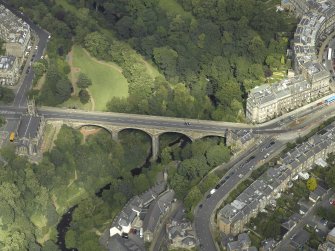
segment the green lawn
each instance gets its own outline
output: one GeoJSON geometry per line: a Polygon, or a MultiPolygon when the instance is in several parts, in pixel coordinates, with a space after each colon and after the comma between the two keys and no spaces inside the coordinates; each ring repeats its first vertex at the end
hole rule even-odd
{"type": "MultiPolygon", "coordinates": [[[[161,8],[174,15],[175,15],[179,14],[188,16],[192,18],[193,18],[192,14],[183,10],[183,8],[174,0],[165,1],[167,0],[161,0],[160,3],[161,8]]],[[[90,16],[85,16],[66,0],[57,0],[57,4],[61,5],[64,9],[70,12],[75,15],[80,19],[91,18],[90,16]]],[[[143,60],[147,69],[148,74],[153,77],[162,76],[162,75],[153,64],[153,63],[144,59],[143,60]]],[[[103,33],[108,39],[115,40],[117,39],[113,31],[102,27],[98,27],[99,31],[103,33]]]]}
{"type": "Polygon", "coordinates": [[[175,0],[160,0],[159,2],[159,6],[169,14],[173,15],[174,16],[179,15],[188,17],[193,19],[193,17],[191,13],[184,10],[180,4],[175,0]]]}
{"type": "Polygon", "coordinates": [[[85,53],[84,49],[78,46],[73,46],[73,66],[80,68],[80,71],[88,75],[92,81],[92,85],[88,88],[92,94],[95,104],[95,110],[102,111],[106,109],[106,105],[108,101],[110,101],[112,97],[126,97],[128,94],[128,83],[126,79],[120,71],[120,68],[116,65],[112,63],[98,62],[93,58],[89,56],[85,53]]]}

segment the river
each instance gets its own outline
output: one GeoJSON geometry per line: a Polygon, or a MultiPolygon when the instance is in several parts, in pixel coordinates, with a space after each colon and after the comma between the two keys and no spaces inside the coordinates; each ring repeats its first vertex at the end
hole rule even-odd
{"type": "Polygon", "coordinates": [[[56,244],[57,244],[61,251],[78,251],[78,249],[74,248],[66,248],[65,241],[65,236],[70,224],[72,220],[72,216],[73,212],[77,206],[78,205],[76,205],[72,207],[64,214],[63,215],[60,221],[57,226],[58,236],[56,244]]]}
{"type": "MultiPolygon", "coordinates": [[[[74,248],[66,248],[65,241],[65,236],[72,220],[72,215],[77,205],[71,207],[62,217],[60,221],[57,226],[58,236],[56,244],[57,244],[61,251],[78,251],[78,249],[74,248]]],[[[146,159],[142,165],[131,170],[132,175],[135,176],[141,174],[142,170],[142,168],[148,168],[151,164],[150,160],[152,155],[152,149],[150,149],[146,158],[146,159]]],[[[172,142],[168,144],[171,147],[177,144],[182,148],[186,146],[186,144],[190,142],[190,141],[186,136],[182,135],[179,138],[172,142]]],[[[94,194],[98,197],[101,197],[104,190],[106,190],[110,189],[111,183],[109,183],[104,186],[98,190],[99,191],[94,194]]],[[[123,177],[119,177],[120,180],[123,177]]],[[[160,161],[158,158],[158,162],[160,161]]]]}

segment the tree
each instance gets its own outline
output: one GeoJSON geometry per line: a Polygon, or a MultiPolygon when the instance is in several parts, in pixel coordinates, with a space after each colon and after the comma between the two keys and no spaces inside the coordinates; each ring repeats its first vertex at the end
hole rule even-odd
{"type": "Polygon", "coordinates": [[[210,172],[202,182],[200,186],[201,191],[203,194],[207,192],[210,189],[216,186],[218,183],[220,179],[219,178],[214,172],[210,172]]]}
{"type": "Polygon", "coordinates": [[[197,203],[201,200],[202,196],[202,195],[198,187],[199,186],[195,186],[191,188],[191,189],[185,198],[185,206],[189,212],[190,211],[191,211],[197,203]]]}
{"type": "Polygon", "coordinates": [[[35,81],[39,80],[46,71],[46,69],[45,65],[41,62],[38,61],[34,63],[33,66],[34,71],[35,75],[35,81]]]}
{"type": "Polygon", "coordinates": [[[107,40],[104,35],[99,32],[95,32],[88,34],[85,38],[84,45],[85,43],[85,48],[94,56],[98,58],[102,58],[104,59],[107,57],[109,48],[110,46],[107,40]]]}
{"type": "Polygon", "coordinates": [[[56,86],[55,93],[60,103],[64,102],[65,101],[71,96],[72,90],[72,86],[70,82],[67,78],[64,78],[62,79],[56,83],[56,86]]]}
{"type": "Polygon", "coordinates": [[[327,184],[328,185],[332,188],[335,188],[335,167],[333,166],[332,166],[327,173],[326,177],[325,175],[325,180],[327,184]]]}
{"type": "Polygon", "coordinates": [[[66,232],[65,239],[66,247],[69,249],[77,246],[76,243],[76,235],[75,231],[74,231],[71,229],[66,232]]]}
{"type": "Polygon", "coordinates": [[[210,165],[210,166],[214,167],[219,165],[223,163],[228,161],[230,157],[230,152],[228,148],[222,143],[221,144],[213,146],[209,149],[208,150],[206,154],[207,160],[210,165]]]}
{"type": "Polygon", "coordinates": [[[0,116],[0,127],[1,127],[6,123],[6,119],[2,116],[0,116]]]}
{"type": "Polygon", "coordinates": [[[1,38],[0,41],[0,55],[5,55],[6,50],[5,49],[5,43],[1,38]]]}
{"type": "Polygon", "coordinates": [[[7,104],[12,102],[14,100],[15,96],[15,95],[12,89],[7,88],[5,87],[1,87],[0,85],[0,101],[2,101],[7,104]]]}
{"type": "Polygon", "coordinates": [[[92,82],[91,80],[86,74],[81,72],[78,77],[78,79],[76,83],[79,88],[86,88],[90,86],[91,84],[92,86],[92,82]]]}
{"type": "Polygon", "coordinates": [[[87,90],[83,89],[81,91],[80,89],[79,96],[80,100],[82,104],[84,104],[88,103],[88,102],[90,98],[90,96],[87,90]]]}
{"type": "Polygon", "coordinates": [[[306,185],[309,191],[314,191],[317,187],[317,181],[315,177],[311,177],[307,180],[306,185]]]}
{"type": "Polygon", "coordinates": [[[4,200],[0,205],[0,225],[4,225],[7,226],[12,223],[13,223],[14,219],[14,211],[12,207],[7,203],[4,200]]]}
{"type": "Polygon", "coordinates": [[[158,48],[154,48],[153,53],[154,59],[158,66],[159,65],[164,72],[167,77],[171,78],[176,76],[176,67],[178,55],[178,53],[174,50],[168,47],[160,47],[158,48]]]}
{"type": "Polygon", "coordinates": [[[165,147],[161,152],[161,156],[160,154],[161,159],[161,163],[164,164],[168,164],[172,159],[171,151],[172,153],[171,147],[165,147]]]}

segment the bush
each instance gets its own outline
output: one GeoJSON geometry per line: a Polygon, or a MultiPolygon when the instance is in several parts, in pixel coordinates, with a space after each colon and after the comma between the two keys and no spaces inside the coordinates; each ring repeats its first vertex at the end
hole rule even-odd
{"type": "Polygon", "coordinates": [[[83,89],[79,92],[79,97],[82,104],[84,104],[88,103],[88,102],[90,98],[90,96],[87,90],[83,89]]]}
{"type": "Polygon", "coordinates": [[[0,101],[1,101],[7,104],[12,102],[14,99],[15,95],[13,91],[13,90],[10,89],[5,87],[0,87],[0,101]]]}
{"type": "Polygon", "coordinates": [[[90,78],[85,74],[84,73],[80,73],[77,81],[77,86],[80,88],[86,88],[92,84],[92,82],[90,78]]]}

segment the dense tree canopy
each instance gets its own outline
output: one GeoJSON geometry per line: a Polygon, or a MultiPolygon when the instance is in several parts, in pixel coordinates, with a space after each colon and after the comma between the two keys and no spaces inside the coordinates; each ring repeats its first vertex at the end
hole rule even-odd
{"type": "Polygon", "coordinates": [[[14,100],[15,96],[15,95],[12,89],[7,88],[2,86],[0,86],[0,102],[2,102],[6,104],[10,103],[14,100]]]}
{"type": "MultiPolygon", "coordinates": [[[[131,1],[115,0],[88,1],[74,0],[66,0],[73,8],[65,9],[53,1],[47,0],[42,3],[36,0],[30,1],[26,0],[22,1],[15,0],[10,2],[19,7],[24,5],[24,11],[48,30],[54,32],[48,47],[49,58],[59,57],[63,58],[74,42],[82,45],[94,56],[101,59],[114,61],[121,66],[129,84],[129,97],[125,99],[113,98],[107,108],[112,111],[234,121],[244,121],[244,104],[248,91],[255,86],[263,83],[272,72],[285,64],[285,58],[288,41],[286,35],[294,29],[294,20],[289,20],[285,13],[275,11],[275,5],[269,1],[255,0],[202,0],[198,1],[184,0],[172,0],[171,6],[162,0],[131,1]],[[136,54],[133,49],[139,52],[148,60],[155,64],[166,79],[157,79],[148,72],[143,59],[136,54]],[[105,30],[112,29],[118,35],[118,39],[105,30]],[[184,102],[188,104],[184,110],[184,102]]],[[[40,100],[49,105],[59,103],[68,95],[48,103],[45,96],[49,96],[45,90],[40,100]]],[[[56,89],[50,89],[53,94],[56,89]]]]}

